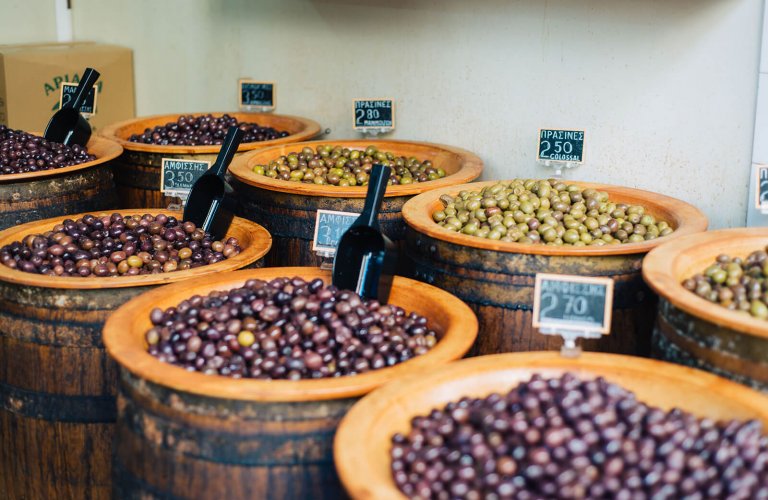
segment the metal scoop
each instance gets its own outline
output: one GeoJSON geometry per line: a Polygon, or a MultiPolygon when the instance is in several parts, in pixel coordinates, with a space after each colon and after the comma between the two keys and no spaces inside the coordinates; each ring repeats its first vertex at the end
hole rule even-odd
{"type": "MultiPolygon", "coordinates": [[[[192,186],[184,211],[183,217],[185,221],[191,221],[198,227],[209,232],[218,239],[225,237],[233,217],[233,212],[229,205],[225,206],[226,195],[233,192],[231,186],[226,182],[224,177],[230,163],[238,149],[244,133],[238,127],[234,126],[229,128],[216,160],[212,167],[201,176],[192,186]]],[[[227,200],[231,202],[231,197],[227,200]]]]}
{"type": "Polygon", "coordinates": [[[378,216],[391,171],[389,167],[375,164],[371,172],[363,212],[343,235],[339,241],[334,261],[332,283],[339,288],[353,290],[361,296],[386,303],[389,297],[397,258],[397,252],[395,244],[379,230],[378,216]]]}
{"type": "Polygon", "coordinates": [[[79,111],[86,97],[100,76],[99,72],[92,68],[86,68],[79,83],[73,98],[62,106],[62,108],[53,115],[46,128],[44,134],[45,139],[71,146],[75,144],[85,146],[91,135],[91,127],[87,120],[81,115],[79,111]]]}

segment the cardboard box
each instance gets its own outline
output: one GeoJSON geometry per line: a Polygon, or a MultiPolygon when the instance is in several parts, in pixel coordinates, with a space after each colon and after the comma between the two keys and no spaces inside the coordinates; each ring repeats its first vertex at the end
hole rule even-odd
{"type": "Polygon", "coordinates": [[[124,47],[91,42],[74,42],[70,43],[57,43],[14,45],[0,45],[0,123],[16,129],[43,132],[52,114],[58,109],[62,82],[79,82],[80,76],[86,67],[94,67],[101,75],[97,83],[96,113],[89,120],[95,130],[115,122],[135,117],[133,63],[132,50],[124,47]]]}

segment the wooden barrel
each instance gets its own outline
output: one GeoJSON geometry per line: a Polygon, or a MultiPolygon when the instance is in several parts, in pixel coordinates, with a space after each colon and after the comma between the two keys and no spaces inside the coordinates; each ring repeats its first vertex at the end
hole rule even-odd
{"type": "Polygon", "coordinates": [[[414,195],[431,190],[472,181],[482,173],[483,164],[479,157],[463,149],[437,144],[387,140],[347,140],[343,141],[317,141],[277,146],[247,153],[234,160],[230,169],[238,199],[238,215],[264,225],[273,236],[274,250],[266,259],[267,266],[318,266],[323,261],[312,250],[316,212],[320,209],[361,213],[363,208],[367,187],[361,186],[346,187],[295,182],[274,179],[253,173],[253,166],[264,165],[283,155],[324,144],[362,150],[371,145],[400,156],[415,157],[420,160],[431,160],[435,167],[442,167],[447,174],[444,178],[429,182],[389,186],[386,191],[379,219],[382,231],[394,241],[402,241],[405,228],[401,212],[404,203],[414,195]]]}
{"type": "Polygon", "coordinates": [[[445,194],[455,195],[462,190],[478,190],[497,182],[491,181],[436,190],[416,197],[404,205],[403,212],[407,226],[405,250],[412,263],[415,278],[452,292],[469,304],[478,316],[481,332],[470,354],[474,355],[556,349],[563,343],[560,337],[539,334],[532,328],[532,315],[534,282],[536,273],[552,273],[587,276],[611,277],[615,282],[611,334],[596,340],[580,341],[585,349],[627,354],[648,355],[657,298],[644,284],[641,274],[642,260],[646,253],[662,242],[707,229],[707,218],[695,207],[676,199],[650,192],[614,186],[575,182],[580,186],[606,191],[614,202],[644,205],[648,213],[667,221],[676,230],[670,236],[640,243],[582,247],[529,245],[485,239],[445,230],[432,220],[431,214],[444,207],[439,197],[445,194]]]}
{"type": "Polygon", "coordinates": [[[473,398],[486,397],[492,393],[505,393],[537,373],[549,377],[557,377],[568,371],[586,380],[602,377],[635,393],[638,400],[667,411],[677,407],[701,418],[724,419],[758,419],[768,426],[768,398],[743,386],[701,371],[653,360],[612,354],[586,353],[575,359],[564,358],[552,352],[533,352],[486,356],[464,360],[443,367],[425,376],[413,376],[382,388],[364,398],[350,410],[340,425],[334,445],[334,453],[337,469],[347,493],[354,499],[405,499],[394,483],[390,466],[391,436],[396,433],[408,434],[413,416],[427,415],[434,409],[465,396],[473,398]]]}
{"type": "MultiPolygon", "coordinates": [[[[100,131],[100,135],[117,142],[124,148],[124,153],[114,162],[114,173],[120,205],[131,208],[151,207],[156,208],[165,208],[172,203],[179,203],[180,198],[163,196],[160,190],[160,169],[163,158],[214,162],[220,149],[220,145],[198,146],[156,145],[132,142],[128,140],[132,134],[142,134],[146,129],[176,121],[183,114],[169,114],[139,118],[121,122],[106,127],[100,131]]],[[[269,126],[281,131],[290,132],[287,137],[268,141],[243,143],[238,147],[238,152],[248,151],[273,145],[303,141],[317,136],[321,133],[319,124],[312,120],[300,117],[267,113],[251,113],[229,112],[240,122],[257,123],[261,126],[269,126]]],[[[225,113],[210,113],[219,117],[225,113]]]]}
{"type": "Polygon", "coordinates": [[[662,359],[692,366],[713,372],[758,389],[768,392],[768,322],[743,313],[732,311],[710,302],[683,288],[682,281],[704,271],[721,254],[744,258],[754,251],[764,250],[768,242],[768,228],[739,228],[714,231],[680,238],[663,245],[649,253],[644,262],[643,275],[646,281],[659,296],[659,310],[653,336],[653,356],[662,359]]]}
{"type": "MultiPolygon", "coordinates": [[[[110,473],[116,406],[117,369],[104,350],[101,333],[104,322],[113,311],[135,296],[164,284],[256,265],[271,246],[270,236],[263,227],[236,217],[227,235],[239,238],[243,251],[238,255],[218,263],[193,269],[162,274],[125,277],[53,277],[22,272],[0,265],[0,451],[0,498],[21,499],[110,499],[111,478],[110,473]]],[[[25,235],[49,230],[64,218],[59,217],[20,226],[0,232],[0,247],[22,239],[25,235]]],[[[144,213],[148,211],[120,210],[122,214],[144,213]]],[[[180,213],[162,212],[180,217],[180,213]]]]}
{"type": "Polygon", "coordinates": [[[96,156],[96,160],[73,166],[36,172],[0,175],[0,230],[28,222],[56,216],[87,211],[110,209],[117,206],[117,198],[111,170],[111,162],[121,154],[123,148],[113,141],[98,137],[93,135],[87,144],[88,152],[96,156]]]}
{"type": "Polygon", "coordinates": [[[337,499],[343,494],[333,467],[332,442],[338,421],[359,397],[385,383],[413,373],[427,372],[465,354],[477,334],[477,322],[471,311],[455,297],[431,286],[396,276],[389,302],[426,316],[439,335],[439,341],[429,352],[398,365],[353,376],[298,381],[238,379],[192,372],[159,361],[148,353],[144,335],[151,326],[148,313],[153,307],[168,308],[195,294],[204,295],[211,291],[240,287],[250,278],[267,280],[282,276],[330,279],[330,273],[314,268],[267,268],[230,273],[211,280],[200,279],[150,292],[124,305],[107,321],[103,336],[109,354],[118,362],[120,374],[114,470],[115,498],[128,499],[171,498],[202,499],[337,499]]]}

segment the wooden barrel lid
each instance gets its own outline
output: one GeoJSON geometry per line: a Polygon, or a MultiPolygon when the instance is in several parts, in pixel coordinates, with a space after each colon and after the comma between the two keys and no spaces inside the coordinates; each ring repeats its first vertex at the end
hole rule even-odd
{"type": "Polygon", "coordinates": [[[352,498],[403,499],[404,495],[398,490],[391,476],[390,460],[391,436],[396,432],[408,433],[412,416],[427,415],[431,410],[464,397],[484,397],[494,392],[505,393],[537,372],[546,377],[560,376],[565,372],[571,372],[583,378],[590,379],[600,376],[635,393],[639,401],[664,409],[679,408],[699,416],[717,419],[758,419],[768,426],[768,397],[746,387],[699,370],[644,358],[600,353],[585,353],[577,358],[564,358],[555,352],[530,352],[477,357],[456,362],[428,374],[401,379],[380,389],[361,400],[349,411],[340,424],[334,443],[335,464],[343,484],[352,498]]]}
{"type": "Polygon", "coordinates": [[[444,187],[469,182],[480,176],[483,168],[483,161],[471,152],[452,146],[422,142],[368,139],[370,140],[328,140],[286,144],[257,150],[235,158],[229,171],[233,176],[243,183],[268,190],[315,197],[356,198],[366,198],[367,186],[332,186],[280,180],[253,173],[252,168],[257,165],[266,165],[270,161],[288,153],[300,151],[304,147],[314,147],[323,144],[361,150],[372,144],[380,150],[391,152],[401,156],[414,157],[420,160],[431,160],[435,166],[444,168],[447,175],[443,178],[422,183],[388,186],[384,197],[409,196],[444,187]]]}
{"type": "MultiPolygon", "coordinates": [[[[186,270],[155,274],[120,277],[70,277],[50,276],[25,272],[0,264],[0,281],[30,286],[61,289],[103,289],[158,285],[180,281],[201,276],[206,276],[220,272],[236,270],[251,264],[263,257],[271,249],[272,241],[270,234],[261,225],[235,216],[226,237],[234,237],[238,239],[242,250],[239,254],[217,263],[186,270]]],[[[50,231],[52,227],[66,219],[76,219],[86,214],[103,215],[118,213],[125,215],[162,214],[171,215],[181,220],[182,212],[159,209],[117,209],[106,211],[94,211],[67,216],[56,217],[27,223],[0,231],[0,248],[15,241],[21,241],[25,236],[50,231]]]]}
{"type": "MultiPolygon", "coordinates": [[[[11,174],[0,174],[0,185],[8,183],[12,183],[37,180],[48,177],[68,174],[74,172],[90,168],[107,162],[117,157],[123,152],[123,148],[115,141],[100,137],[94,134],[90,139],[86,146],[90,154],[96,155],[96,160],[58,169],[51,169],[34,172],[11,174]]],[[[35,135],[43,136],[38,132],[31,132],[35,135]]]]}
{"type": "Polygon", "coordinates": [[[189,372],[182,368],[161,362],[147,352],[144,335],[151,326],[148,315],[154,307],[165,308],[174,306],[193,295],[206,295],[213,290],[225,290],[241,286],[249,279],[270,280],[279,277],[298,276],[308,280],[319,278],[330,283],[330,272],[311,267],[287,267],[246,270],[191,280],[161,288],[138,296],[119,308],[106,322],[103,333],[104,343],[110,355],[123,367],[138,377],[178,391],[216,398],[267,402],[327,400],[360,396],[385,383],[408,374],[428,371],[464,355],[475,340],[478,328],[477,320],[467,305],[448,293],[424,283],[397,276],[394,280],[389,302],[402,307],[409,312],[414,311],[427,317],[432,328],[443,334],[437,344],[425,354],[394,366],[353,376],[295,381],[240,379],[189,372]]]}
{"type": "Polygon", "coordinates": [[[704,271],[721,254],[744,258],[754,251],[765,249],[768,244],[768,228],[746,228],[726,229],[690,235],[675,239],[656,248],[646,256],[643,263],[643,277],[652,289],[676,307],[690,314],[722,327],[768,339],[768,321],[755,318],[748,314],[729,310],[711,302],[684,288],[681,283],[686,279],[704,271]]]}
{"type": "MultiPolygon", "coordinates": [[[[203,154],[218,153],[221,145],[194,146],[180,145],[160,145],[132,142],[128,140],[132,134],[141,134],[147,129],[177,121],[179,117],[189,115],[200,116],[208,114],[204,112],[157,115],[128,120],[112,124],[100,130],[99,135],[117,142],[126,150],[140,152],[160,154],[203,154]]],[[[278,130],[290,132],[288,136],[274,140],[257,142],[244,142],[238,147],[238,152],[247,151],[277,144],[289,143],[307,140],[320,134],[320,124],[310,119],[296,116],[267,113],[223,112],[211,112],[212,116],[219,117],[226,113],[235,118],[240,122],[257,123],[261,126],[273,127],[278,130]]]]}
{"type": "Polygon", "coordinates": [[[690,234],[705,231],[708,224],[706,216],[696,207],[680,200],[660,194],[642,190],[610,185],[564,180],[565,183],[607,192],[612,202],[643,205],[649,213],[668,222],[675,230],[671,235],[644,242],[612,245],[576,247],[570,246],[550,246],[542,244],[525,244],[486,239],[446,230],[433,221],[432,213],[442,209],[443,205],[439,198],[446,194],[454,196],[463,190],[479,191],[485,187],[493,185],[501,181],[490,181],[453,186],[427,192],[408,200],[405,204],[402,211],[406,223],[416,231],[434,238],[463,246],[499,252],[556,256],[600,256],[638,254],[646,253],[662,243],[690,234]]]}

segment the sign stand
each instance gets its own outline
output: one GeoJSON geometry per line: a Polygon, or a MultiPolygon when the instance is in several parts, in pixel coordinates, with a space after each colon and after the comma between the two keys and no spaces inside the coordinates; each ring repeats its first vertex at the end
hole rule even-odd
{"type": "Polygon", "coordinates": [[[179,197],[181,201],[180,203],[170,203],[167,207],[168,210],[175,211],[183,211],[188,199],[189,193],[188,191],[186,192],[170,193],[166,193],[166,196],[172,196],[179,197]]]}
{"type": "Polygon", "coordinates": [[[562,356],[568,358],[575,358],[580,356],[582,352],[582,348],[577,344],[577,340],[581,338],[588,339],[593,339],[600,338],[603,334],[595,332],[587,332],[579,330],[571,330],[563,328],[548,328],[547,327],[539,329],[540,334],[560,336],[563,338],[563,344],[560,351],[562,356]]]}
{"type": "Polygon", "coordinates": [[[368,136],[373,139],[380,134],[385,134],[394,131],[395,127],[395,103],[394,99],[389,98],[385,99],[357,99],[353,100],[353,129],[361,133],[364,137],[368,136]]]}
{"type": "Polygon", "coordinates": [[[579,338],[596,339],[610,333],[611,317],[611,308],[613,300],[613,282],[610,278],[577,276],[537,273],[535,278],[532,326],[542,334],[559,336],[563,338],[563,344],[560,352],[563,357],[572,358],[578,357],[582,351],[577,342],[579,338]]]}
{"type": "Polygon", "coordinates": [[[584,139],[585,135],[584,131],[576,130],[544,129],[540,129],[537,158],[537,162],[549,168],[554,168],[554,173],[553,177],[557,179],[561,178],[563,169],[569,169],[577,167],[584,162],[584,139]]]}
{"type": "Polygon", "coordinates": [[[576,162],[567,161],[545,160],[538,159],[536,162],[549,168],[553,168],[554,170],[552,177],[559,180],[562,176],[562,170],[574,168],[579,166],[580,164],[576,162]]]}
{"type": "Polygon", "coordinates": [[[238,107],[241,112],[272,113],[276,107],[276,86],[274,82],[259,81],[245,78],[238,79],[238,107]]]}

